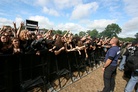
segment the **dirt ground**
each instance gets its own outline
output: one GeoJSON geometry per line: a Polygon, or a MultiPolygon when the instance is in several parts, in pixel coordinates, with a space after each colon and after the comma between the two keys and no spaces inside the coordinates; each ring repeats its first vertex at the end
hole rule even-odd
{"type": "MultiPolygon", "coordinates": [[[[81,79],[75,82],[61,90],[58,92],[97,92],[97,90],[102,90],[103,86],[103,74],[102,67],[101,67],[97,68],[97,69],[93,71],[89,74],[81,79]]],[[[116,84],[114,92],[124,92],[125,84],[126,86],[127,81],[122,78],[123,74],[123,72],[119,71],[117,71],[116,82],[116,84]]]]}

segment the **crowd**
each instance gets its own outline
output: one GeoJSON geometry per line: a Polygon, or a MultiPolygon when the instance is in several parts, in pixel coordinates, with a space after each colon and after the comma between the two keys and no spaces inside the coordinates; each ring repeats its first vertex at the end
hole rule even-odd
{"type": "MultiPolygon", "coordinates": [[[[86,64],[92,66],[96,65],[99,61],[94,60],[97,59],[105,55],[105,53],[110,46],[109,44],[110,38],[93,38],[88,35],[82,37],[78,36],[74,36],[70,31],[67,31],[64,35],[56,34],[51,30],[48,31],[44,33],[39,32],[38,30],[34,31],[26,30],[28,29],[23,29],[25,24],[21,23],[19,28],[17,30],[15,22],[14,24],[13,22],[14,28],[3,26],[0,30],[0,56],[10,55],[17,56],[21,56],[23,57],[19,57],[21,61],[21,63],[25,63],[23,62],[29,63],[29,65],[25,64],[19,68],[15,69],[20,72],[22,77],[20,77],[21,83],[25,83],[22,81],[26,81],[26,79],[32,78],[30,74],[32,73],[31,70],[34,74],[34,72],[31,67],[34,67],[33,64],[30,65],[30,63],[38,63],[37,58],[37,57],[45,56],[41,58],[45,59],[40,62],[42,63],[43,61],[45,62],[49,61],[50,65],[46,64],[47,65],[45,69],[42,70],[44,71],[48,68],[49,72],[45,73],[49,76],[48,82],[50,79],[50,82],[54,80],[53,76],[54,77],[58,75],[56,74],[64,73],[65,69],[70,72],[71,72],[72,76],[74,76],[72,73],[77,70],[80,74],[80,70],[85,72],[86,64]],[[34,56],[34,58],[32,56],[33,62],[30,59],[30,54],[34,56]],[[89,64],[89,60],[94,61],[90,63],[89,64]],[[28,74],[28,78],[24,77],[28,74]],[[60,70],[62,71],[57,73],[57,71],[61,71],[60,70]],[[68,68],[69,65],[71,69],[68,68]],[[26,58],[25,62],[24,58],[26,58]],[[37,59],[35,60],[34,60],[36,57],[37,59]],[[67,63],[69,62],[70,64],[67,63]]],[[[33,78],[39,76],[40,73],[35,72],[35,76],[33,76],[33,78]]],[[[0,73],[2,76],[5,76],[6,73],[3,70],[3,73],[0,73]]],[[[41,63],[39,67],[43,67],[41,63]]],[[[20,76],[19,73],[16,77],[20,76]]],[[[6,77],[1,77],[3,78],[1,79],[5,78],[6,77]]],[[[11,66],[9,65],[9,67],[13,67],[11,66]]],[[[40,72],[42,72],[41,70],[40,68],[40,72]]],[[[1,85],[3,85],[4,81],[1,85]]],[[[16,57],[15,60],[17,60],[16,57]]],[[[9,71],[12,72],[12,71],[13,70],[9,71]]],[[[17,66],[18,68],[18,63],[17,66]]]]}
{"type": "MultiPolygon", "coordinates": [[[[88,35],[82,37],[78,36],[74,36],[70,31],[67,31],[64,35],[56,34],[53,33],[52,30],[50,30],[44,33],[40,33],[38,30],[31,32],[30,30],[24,29],[23,30],[24,23],[21,23],[19,28],[17,30],[16,25],[16,23],[13,23],[14,27],[14,28],[3,26],[0,30],[0,55],[15,54],[27,54],[29,53],[37,55],[41,55],[46,53],[47,52],[51,52],[55,54],[56,55],[58,55],[63,52],[69,53],[67,52],[77,51],[79,54],[80,55],[82,54],[82,50],[84,51],[84,55],[86,59],[90,57],[89,53],[94,51],[98,53],[97,56],[104,56],[108,50],[111,46],[109,43],[110,43],[111,38],[105,37],[99,38],[95,38],[88,35]],[[99,53],[102,51],[103,51],[103,53],[99,53]],[[99,55],[99,54],[103,54],[104,55],[99,55]]],[[[116,44],[120,47],[121,51],[121,58],[120,56],[121,61],[119,65],[119,69],[120,71],[124,71],[125,69],[125,64],[127,60],[128,57],[134,54],[137,49],[138,45],[138,40],[135,44],[129,43],[131,42],[126,43],[122,42],[120,44],[116,44]]],[[[127,90],[131,90],[130,87],[126,86],[125,92],[132,92],[127,90]]],[[[131,77],[134,77],[132,74],[131,77]]],[[[128,74],[123,73],[126,75],[128,74]]],[[[138,81],[137,79],[136,82],[138,81]]],[[[130,84],[129,82],[128,84],[130,84]]]]}
{"type": "Polygon", "coordinates": [[[90,50],[94,50],[97,48],[104,48],[105,51],[111,46],[107,43],[109,43],[110,38],[92,38],[88,35],[83,37],[75,36],[69,31],[67,31],[64,35],[56,34],[53,33],[52,30],[50,30],[44,33],[40,33],[37,31],[32,32],[26,29],[22,29],[22,28],[24,24],[22,22],[17,30],[16,25],[16,23],[12,23],[14,24],[14,28],[3,26],[0,30],[0,53],[3,54],[9,54],[30,53],[34,53],[37,55],[39,55],[44,52],[47,51],[54,52],[56,56],[57,55],[61,52],[64,51],[68,52],[73,51],[78,51],[81,55],[80,50],[85,50],[85,54],[86,58],[88,57],[87,52],[88,48],[90,50]]]}
{"type": "Polygon", "coordinates": [[[122,46],[121,51],[121,56],[122,58],[118,68],[119,70],[124,72],[124,76],[123,76],[126,80],[126,77],[128,82],[125,88],[125,92],[132,92],[134,89],[135,87],[136,92],[138,92],[138,88],[136,84],[138,83],[138,69],[137,71],[138,67],[138,60],[137,62],[138,58],[138,41],[135,41],[131,43],[127,43],[122,46]]]}

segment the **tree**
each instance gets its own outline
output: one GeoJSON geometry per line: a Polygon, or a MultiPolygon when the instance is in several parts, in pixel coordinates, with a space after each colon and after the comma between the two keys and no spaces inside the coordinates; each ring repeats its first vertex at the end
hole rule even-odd
{"type": "Polygon", "coordinates": [[[56,30],[57,35],[58,34],[62,34],[62,31],[60,30],[56,30]]]}
{"type": "Polygon", "coordinates": [[[131,42],[135,40],[136,39],[131,37],[121,38],[119,36],[119,40],[126,42],[131,42]]]}
{"type": "Polygon", "coordinates": [[[98,35],[98,31],[95,29],[91,30],[93,31],[89,30],[86,32],[92,37],[97,37],[98,35]]]}
{"type": "Polygon", "coordinates": [[[100,33],[98,33],[97,37],[100,38],[104,35],[103,34],[101,31],[100,33]]]}
{"type": "Polygon", "coordinates": [[[52,33],[55,34],[57,33],[56,30],[52,30],[52,33]]]}
{"type": "Polygon", "coordinates": [[[67,30],[64,30],[62,33],[62,35],[66,34],[67,32],[67,30]]]}
{"type": "Polygon", "coordinates": [[[76,36],[78,36],[77,32],[75,35],[76,36]]]}
{"type": "Polygon", "coordinates": [[[136,40],[138,40],[138,33],[135,34],[136,40]]]}
{"type": "Polygon", "coordinates": [[[116,35],[120,33],[122,29],[117,25],[119,24],[115,24],[113,23],[108,25],[107,26],[103,32],[101,34],[104,36],[111,37],[116,36],[114,37],[119,37],[116,35]]]}
{"type": "Polygon", "coordinates": [[[80,31],[79,34],[79,36],[85,36],[86,34],[86,32],[82,31],[80,31]]]}

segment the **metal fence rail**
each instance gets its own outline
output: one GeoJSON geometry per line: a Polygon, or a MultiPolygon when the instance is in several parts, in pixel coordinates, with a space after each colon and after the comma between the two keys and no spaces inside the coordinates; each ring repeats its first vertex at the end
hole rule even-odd
{"type": "Polygon", "coordinates": [[[104,55],[95,54],[98,52],[91,51],[93,52],[88,52],[89,58],[85,58],[85,56],[84,51],[81,51],[82,54],[81,55],[76,51],[72,51],[74,52],[62,52],[58,55],[53,54],[55,53],[50,52],[46,52],[46,53],[39,56],[33,54],[29,54],[11,55],[0,55],[0,92],[28,92],[33,89],[38,87],[42,92],[53,91],[58,91],[63,88],[68,84],[62,84],[63,78],[67,79],[65,80],[70,80],[70,84],[71,83],[75,82],[78,78],[81,79],[83,75],[81,74],[84,72],[86,72],[86,76],[93,68],[93,67],[99,64],[99,57],[103,57],[104,55]],[[57,84],[54,82],[57,81],[57,84]],[[55,87],[55,85],[57,86],[59,87],[55,87]],[[87,68],[88,66],[89,68],[89,69],[87,68]]]}

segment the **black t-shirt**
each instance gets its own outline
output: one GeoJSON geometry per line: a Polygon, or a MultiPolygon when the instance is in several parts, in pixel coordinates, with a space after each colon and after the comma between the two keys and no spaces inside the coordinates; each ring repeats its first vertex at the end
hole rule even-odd
{"type": "Polygon", "coordinates": [[[13,52],[13,50],[10,45],[6,43],[4,45],[1,41],[0,44],[0,54],[12,54],[13,52]]]}

